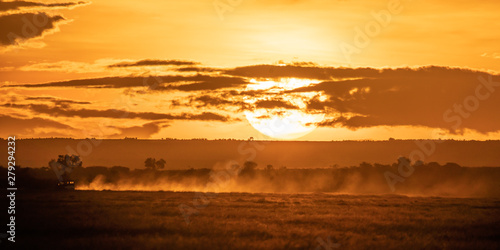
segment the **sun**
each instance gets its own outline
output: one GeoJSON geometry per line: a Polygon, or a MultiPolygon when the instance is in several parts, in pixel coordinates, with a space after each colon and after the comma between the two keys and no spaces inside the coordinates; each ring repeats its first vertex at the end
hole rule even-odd
{"type": "Polygon", "coordinates": [[[324,112],[312,112],[307,110],[307,102],[313,98],[325,99],[319,92],[313,92],[285,93],[287,91],[319,83],[319,81],[307,79],[289,78],[283,78],[276,80],[259,80],[251,79],[247,89],[248,91],[255,90],[263,91],[263,94],[258,97],[252,97],[248,96],[244,99],[246,103],[253,106],[260,101],[278,100],[289,105],[282,107],[278,106],[270,108],[263,108],[255,107],[254,109],[245,111],[245,115],[250,124],[261,133],[270,137],[278,139],[296,139],[304,136],[315,130],[318,123],[324,120],[324,112]]]}

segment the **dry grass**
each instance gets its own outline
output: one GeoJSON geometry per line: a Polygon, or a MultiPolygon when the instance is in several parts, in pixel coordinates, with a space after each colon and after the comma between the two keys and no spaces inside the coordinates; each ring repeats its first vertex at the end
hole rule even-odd
{"type": "Polygon", "coordinates": [[[210,198],[208,205],[190,218],[191,223],[187,225],[178,207],[181,203],[193,207],[194,193],[146,192],[75,191],[71,192],[19,192],[18,208],[17,247],[32,249],[43,247],[82,249],[253,249],[263,248],[272,249],[316,249],[319,245],[317,238],[341,244],[340,249],[394,249],[447,248],[500,249],[500,199],[479,199],[390,196],[360,196],[319,194],[268,194],[222,193],[210,198]]]}

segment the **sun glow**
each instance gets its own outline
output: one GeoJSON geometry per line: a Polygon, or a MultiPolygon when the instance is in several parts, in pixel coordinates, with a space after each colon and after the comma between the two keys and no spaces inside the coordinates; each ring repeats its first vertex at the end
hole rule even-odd
{"type": "Polygon", "coordinates": [[[315,80],[292,78],[284,78],[277,80],[269,80],[267,79],[262,81],[254,79],[249,80],[252,83],[247,86],[247,90],[263,90],[268,94],[258,98],[252,97],[246,97],[245,102],[253,106],[260,101],[272,101],[282,103],[283,107],[276,104],[276,106],[265,108],[257,107],[250,111],[245,111],[245,115],[250,124],[261,133],[270,137],[280,139],[295,139],[306,135],[315,130],[317,126],[324,118],[324,113],[307,111],[307,102],[316,97],[320,100],[326,100],[325,96],[318,92],[283,93],[286,91],[309,86],[321,82],[315,80]]]}

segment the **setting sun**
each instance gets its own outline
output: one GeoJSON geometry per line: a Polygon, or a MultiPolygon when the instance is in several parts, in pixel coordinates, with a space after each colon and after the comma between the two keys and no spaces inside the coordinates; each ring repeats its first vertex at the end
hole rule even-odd
{"type": "Polygon", "coordinates": [[[268,94],[264,95],[259,98],[253,98],[249,97],[245,98],[245,102],[250,105],[255,105],[255,109],[244,111],[246,118],[253,127],[263,134],[272,138],[283,139],[296,139],[306,135],[314,130],[320,122],[322,122],[325,116],[323,112],[315,113],[307,110],[307,102],[311,100],[315,97],[323,101],[325,97],[321,93],[313,92],[299,93],[291,94],[286,92],[298,88],[311,86],[320,82],[316,80],[292,78],[282,78],[277,80],[261,80],[251,79],[246,91],[262,91],[268,94]]]}

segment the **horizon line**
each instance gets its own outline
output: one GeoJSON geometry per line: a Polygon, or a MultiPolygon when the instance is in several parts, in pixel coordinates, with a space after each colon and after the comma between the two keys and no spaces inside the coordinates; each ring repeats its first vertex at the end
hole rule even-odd
{"type": "MultiPolygon", "coordinates": [[[[140,138],[135,137],[115,138],[104,138],[88,137],[84,138],[62,137],[32,137],[26,138],[20,137],[15,140],[46,140],[53,139],[76,140],[118,140],[141,141],[245,141],[278,142],[379,142],[402,141],[446,141],[477,142],[481,142],[500,141],[500,139],[486,139],[482,140],[474,139],[444,139],[440,138],[436,139],[399,139],[395,138],[383,139],[355,139],[333,140],[297,140],[275,139],[255,139],[251,138],[247,139],[227,138],[210,139],[206,138],[140,138]]],[[[8,140],[8,138],[0,137],[0,140],[8,140]]]]}

